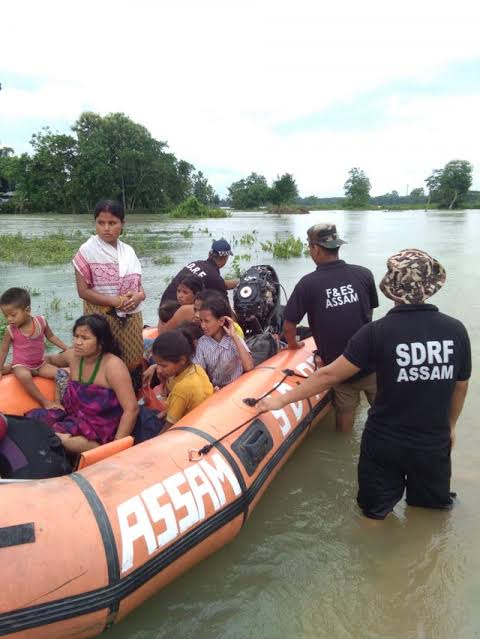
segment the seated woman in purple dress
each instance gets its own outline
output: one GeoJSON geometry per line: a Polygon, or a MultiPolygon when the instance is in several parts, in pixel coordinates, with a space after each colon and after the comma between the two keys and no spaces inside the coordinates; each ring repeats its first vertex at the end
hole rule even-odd
{"type": "Polygon", "coordinates": [[[60,367],[70,367],[70,376],[62,401],[64,410],[52,409],[36,409],[29,411],[26,415],[46,422],[57,434],[68,452],[79,453],[131,434],[138,414],[138,407],[128,369],[119,356],[119,351],[111,333],[108,323],[102,315],[94,314],[80,317],[75,323],[73,330],[73,348],[56,355],[50,356],[51,362],[60,367]]]}

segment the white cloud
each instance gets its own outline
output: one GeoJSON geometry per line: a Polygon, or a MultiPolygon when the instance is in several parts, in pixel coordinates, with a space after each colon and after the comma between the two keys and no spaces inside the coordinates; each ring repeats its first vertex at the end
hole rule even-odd
{"type": "Polygon", "coordinates": [[[285,171],[293,172],[303,193],[339,194],[350,166],[361,165],[370,176],[376,193],[420,184],[431,169],[457,156],[474,161],[479,142],[475,114],[479,102],[476,97],[391,100],[384,105],[389,121],[378,130],[361,132],[321,131],[287,135],[276,132],[277,124],[300,118],[399,80],[427,77],[455,63],[480,57],[480,43],[477,33],[480,6],[474,1],[458,0],[454,7],[433,0],[393,2],[341,0],[327,5],[316,0],[291,2],[267,0],[236,3],[208,0],[153,3],[147,0],[133,2],[68,2],[18,0],[9,7],[9,28],[3,28],[0,44],[0,71],[19,73],[36,80],[36,88],[30,91],[5,87],[0,94],[0,138],[7,144],[9,123],[39,118],[54,126],[57,119],[73,122],[84,108],[104,112],[122,111],[147,126],[155,137],[167,140],[173,152],[200,167],[211,167],[210,177],[218,189],[255,169],[271,178],[285,171]]]}

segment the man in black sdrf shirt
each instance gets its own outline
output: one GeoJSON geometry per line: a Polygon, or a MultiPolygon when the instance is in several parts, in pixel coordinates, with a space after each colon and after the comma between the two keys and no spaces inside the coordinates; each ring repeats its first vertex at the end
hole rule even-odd
{"type": "MultiPolygon", "coordinates": [[[[341,355],[349,339],[364,325],[371,321],[373,309],[378,307],[378,298],[373,276],[370,270],[361,266],[348,264],[338,257],[339,247],[346,243],[338,237],[336,226],[332,224],[318,224],[310,228],[307,233],[311,257],[317,266],[316,270],[301,278],[290,297],[284,311],[284,333],[289,349],[297,349],[303,344],[296,341],[296,326],[306,314],[316,345],[319,363],[328,365],[341,355]]],[[[376,394],[376,378],[371,369],[361,371],[350,379],[334,388],[334,404],[336,412],[336,429],[341,432],[350,432],[353,427],[355,412],[360,400],[360,391],[364,392],[371,405],[376,394]]]]}
{"type": "Polygon", "coordinates": [[[405,249],[387,260],[388,270],[380,285],[382,292],[396,303],[386,316],[363,327],[351,338],[343,354],[331,364],[318,370],[306,381],[285,395],[262,400],[257,406],[261,411],[276,410],[291,402],[307,398],[325,390],[364,368],[372,366],[377,372],[378,391],[363,432],[358,469],[359,488],[357,501],[364,515],[373,519],[382,519],[391,512],[405,491],[408,505],[447,510],[453,505],[450,489],[451,465],[451,448],[455,441],[456,424],[463,406],[471,373],[471,354],[468,333],[461,322],[438,311],[438,307],[424,302],[442,287],[446,278],[445,271],[438,261],[418,249],[405,249]]]}

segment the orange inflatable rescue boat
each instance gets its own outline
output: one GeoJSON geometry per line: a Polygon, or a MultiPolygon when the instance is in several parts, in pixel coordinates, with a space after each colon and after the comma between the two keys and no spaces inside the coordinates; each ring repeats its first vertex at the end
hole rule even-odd
{"type": "MultiPolygon", "coordinates": [[[[160,436],[133,447],[131,437],[121,443],[127,449],[100,460],[103,446],[84,454],[81,469],[67,476],[43,480],[1,482],[0,487],[0,557],[1,567],[0,610],[0,635],[32,639],[91,638],[119,621],[172,580],[237,536],[271,481],[304,438],[330,408],[328,393],[261,415],[243,402],[244,398],[257,397],[267,392],[285,393],[313,371],[313,339],[297,351],[283,351],[218,392],[160,436]]],[[[19,413],[31,407],[20,393],[11,374],[0,381],[0,412],[19,413]]]]}

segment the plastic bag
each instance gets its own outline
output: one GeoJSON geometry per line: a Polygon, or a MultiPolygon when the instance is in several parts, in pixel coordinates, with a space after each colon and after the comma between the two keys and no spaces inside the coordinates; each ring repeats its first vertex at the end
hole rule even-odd
{"type": "Polygon", "coordinates": [[[164,397],[161,393],[162,387],[158,387],[152,388],[149,386],[144,386],[140,393],[139,404],[154,410],[161,412],[165,411],[167,407],[167,403],[164,397]]]}

